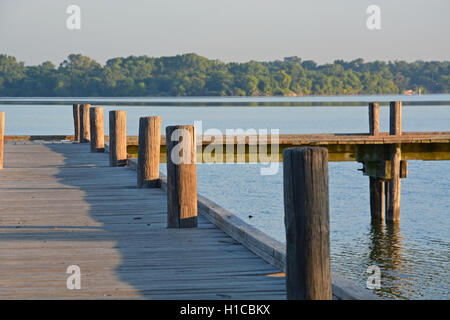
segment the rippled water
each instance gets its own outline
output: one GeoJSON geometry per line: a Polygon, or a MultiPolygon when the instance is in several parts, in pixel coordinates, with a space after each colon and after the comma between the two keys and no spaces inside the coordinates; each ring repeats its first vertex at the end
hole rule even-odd
{"type": "MultiPolygon", "coordinates": [[[[330,183],[331,237],[332,267],[344,277],[355,281],[364,287],[368,276],[365,269],[370,265],[377,265],[381,268],[382,280],[382,289],[377,293],[387,298],[449,299],[450,275],[448,265],[450,254],[450,161],[409,161],[408,179],[402,179],[401,222],[398,226],[372,225],[370,219],[368,177],[364,177],[358,169],[362,165],[351,162],[329,164],[330,183]]],[[[217,128],[224,132],[228,128],[280,129],[280,133],[319,133],[368,132],[367,108],[351,106],[327,107],[266,107],[262,108],[246,107],[133,107],[121,106],[127,113],[128,135],[136,135],[138,131],[138,117],[149,115],[161,115],[164,127],[171,124],[189,124],[202,119],[202,129],[217,128]]],[[[271,176],[261,176],[259,164],[199,164],[198,169],[198,187],[200,193],[213,200],[280,241],[284,241],[282,174],[282,163],[278,174],[271,176]]],[[[6,111],[6,135],[73,134],[73,127],[71,106],[0,105],[0,111],[6,111]]],[[[423,106],[409,106],[403,108],[403,131],[450,131],[450,106],[427,106],[425,102],[423,106]]],[[[388,131],[388,108],[381,107],[381,130],[388,131]]],[[[117,107],[105,107],[105,112],[117,107]]]]}

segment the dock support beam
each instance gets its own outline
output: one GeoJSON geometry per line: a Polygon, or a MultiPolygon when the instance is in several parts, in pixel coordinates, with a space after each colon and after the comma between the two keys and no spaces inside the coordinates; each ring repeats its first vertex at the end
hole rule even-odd
{"type": "Polygon", "coordinates": [[[384,208],[385,182],[377,178],[369,177],[370,193],[370,208],[372,221],[373,220],[382,222],[384,219],[385,212],[384,208]]]}
{"type": "Polygon", "coordinates": [[[327,300],[332,299],[332,293],[330,259],[329,205],[328,168],[328,152],[326,148],[310,147],[303,148],[292,148],[284,150],[283,154],[284,196],[286,239],[286,281],[287,299],[294,300],[302,299],[313,300],[327,300]]]}
{"type": "Polygon", "coordinates": [[[91,152],[104,152],[104,115],[103,108],[99,107],[90,108],[90,121],[91,143],[91,152]]]}
{"type": "Polygon", "coordinates": [[[167,169],[167,174],[168,228],[188,228],[197,227],[197,182],[196,159],[196,150],[195,127],[190,125],[166,126],[167,169]]]}
{"type": "Polygon", "coordinates": [[[89,114],[90,104],[82,104],[80,107],[80,142],[82,143],[86,143],[90,142],[90,123],[89,114]]]}
{"type": "Polygon", "coordinates": [[[73,110],[74,128],[74,141],[76,142],[80,142],[80,104],[73,104],[73,110]]]}
{"type": "Polygon", "coordinates": [[[126,121],[126,111],[120,110],[109,111],[109,133],[110,139],[109,144],[110,166],[114,167],[117,166],[125,166],[127,161],[127,144],[126,121]]]}
{"type": "Polygon", "coordinates": [[[379,134],[379,103],[375,102],[371,102],[373,103],[369,103],[369,134],[372,136],[378,136],[379,134]]]}
{"type": "Polygon", "coordinates": [[[151,117],[141,117],[139,121],[139,134],[138,155],[137,178],[137,186],[140,188],[146,187],[151,188],[155,188],[159,187],[159,176],[160,154],[161,130],[161,117],[155,116],[151,117]]]}
{"type": "Polygon", "coordinates": [[[4,165],[4,137],[5,119],[5,112],[0,112],[0,169],[3,169],[4,165]]]}
{"type": "Polygon", "coordinates": [[[386,218],[386,222],[396,222],[400,221],[400,201],[401,181],[400,177],[401,161],[401,149],[399,144],[395,144],[390,148],[392,148],[391,155],[391,178],[388,185],[388,192],[389,194],[387,199],[386,218]]]}

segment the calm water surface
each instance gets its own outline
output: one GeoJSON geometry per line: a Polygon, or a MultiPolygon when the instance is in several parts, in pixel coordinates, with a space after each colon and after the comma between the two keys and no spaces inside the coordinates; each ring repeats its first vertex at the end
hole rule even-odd
{"type": "MultiPolygon", "coordinates": [[[[365,271],[369,265],[379,265],[382,275],[382,289],[376,293],[386,298],[414,299],[448,299],[450,286],[449,258],[450,254],[450,161],[410,161],[408,178],[402,180],[401,219],[400,226],[372,225],[370,219],[368,180],[358,169],[361,164],[351,162],[329,163],[332,267],[335,271],[365,287],[368,275],[365,271]]],[[[195,121],[202,121],[202,129],[217,128],[225,133],[225,129],[279,129],[281,133],[327,133],[368,132],[367,107],[344,106],[334,107],[190,107],[162,106],[144,107],[121,106],[127,113],[128,135],[137,135],[139,116],[160,115],[163,120],[163,127],[173,124],[191,124],[195,121]]],[[[276,239],[284,242],[282,163],[278,174],[270,176],[261,176],[259,164],[198,164],[198,187],[200,193],[223,206],[276,239]]],[[[0,111],[6,111],[7,122],[6,135],[73,134],[72,107],[68,105],[43,105],[39,106],[0,104],[0,111]]],[[[403,111],[403,131],[450,131],[450,105],[428,105],[424,102],[422,106],[404,106],[403,111]]],[[[381,107],[381,130],[388,131],[388,107],[381,107]]],[[[118,108],[105,106],[105,112],[118,108]]],[[[387,97],[378,101],[389,101],[387,97]]],[[[423,101],[434,101],[435,97],[423,101]]]]}

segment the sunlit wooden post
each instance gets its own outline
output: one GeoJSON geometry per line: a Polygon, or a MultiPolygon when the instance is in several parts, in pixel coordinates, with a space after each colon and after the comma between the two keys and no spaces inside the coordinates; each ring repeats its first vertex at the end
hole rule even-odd
{"type": "Polygon", "coordinates": [[[82,143],[86,143],[90,142],[90,123],[89,114],[90,104],[82,104],[80,107],[80,142],[82,143]]]}
{"type": "Polygon", "coordinates": [[[137,185],[139,188],[146,187],[152,188],[159,187],[159,175],[160,153],[161,131],[161,117],[154,116],[152,117],[141,117],[139,121],[139,132],[138,155],[137,178],[137,185]]]}
{"type": "Polygon", "coordinates": [[[109,134],[110,140],[109,145],[110,165],[114,167],[115,166],[125,166],[127,161],[127,146],[126,123],[126,111],[120,110],[109,111],[109,134]]]}
{"type": "Polygon", "coordinates": [[[99,107],[90,108],[90,121],[91,143],[91,152],[104,152],[104,115],[103,108],[99,107]]]}
{"type": "Polygon", "coordinates": [[[287,298],[294,300],[327,300],[332,298],[332,292],[330,258],[329,202],[328,169],[328,152],[326,148],[312,147],[290,148],[283,151],[284,201],[286,237],[286,280],[287,298]]]}
{"type": "Polygon", "coordinates": [[[186,228],[197,227],[197,182],[196,159],[196,150],[195,127],[190,125],[166,126],[167,167],[167,190],[168,212],[168,228],[186,228]]]}

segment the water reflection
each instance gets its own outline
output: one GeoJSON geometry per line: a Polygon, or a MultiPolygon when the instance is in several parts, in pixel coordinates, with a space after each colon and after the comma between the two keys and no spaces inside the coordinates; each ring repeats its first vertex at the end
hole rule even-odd
{"type": "Polygon", "coordinates": [[[380,267],[381,271],[381,289],[376,292],[379,296],[395,298],[404,298],[405,287],[406,283],[402,281],[403,275],[407,274],[405,267],[406,263],[404,249],[402,241],[402,236],[399,223],[383,223],[378,220],[371,220],[370,234],[369,257],[369,265],[376,265],[380,267]]]}

